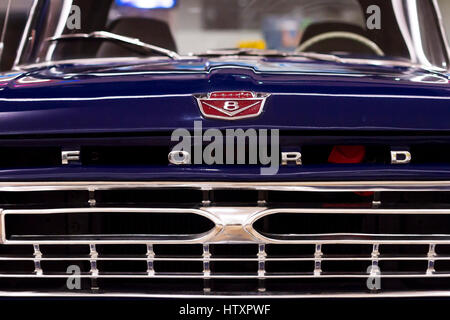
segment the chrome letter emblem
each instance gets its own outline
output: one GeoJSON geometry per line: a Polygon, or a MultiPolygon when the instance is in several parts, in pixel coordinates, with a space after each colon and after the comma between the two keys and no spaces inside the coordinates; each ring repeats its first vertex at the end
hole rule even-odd
{"type": "Polygon", "coordinates": [[[289,161],[290,162],[296,165],[302,165],[301,153],[299,152],[282,152],[281,155],[281,164],[284,166],[288,165],[289,161]]]}
{"type": "Polygon", "coordinates": [[[408,151],[391,151],[391,164],[409,164],[412,158],[411,153],[408,151]]]}
{"type": "Polygon", "coordinates": [[[185,151],[171,151],[168,156],[168,159],[171,164],[178,165],[186,165],[191,163],[191,156],[189,152],[185,151]]]}

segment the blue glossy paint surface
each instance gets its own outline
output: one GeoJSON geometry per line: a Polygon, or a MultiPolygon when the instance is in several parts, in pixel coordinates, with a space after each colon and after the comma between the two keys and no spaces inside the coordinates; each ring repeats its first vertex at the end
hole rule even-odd
{"type": "Polygon", "coordinates": [[[203,120],[203,127],[234,127],[273,128],[299,130],[321,130],[325,129],[346,130],[450,130],[450,87],[445,76],[416,69],[342,65],[320,62],[295,62],[262,59],[224,60],[195,60],[179,62],[164,61],[128,66],[83,66],[63,65],[32,71],[10,80],[0,81],[0,135],[25,134],[100,132],[126,132],[171,130],[175,128],[192,128],[194,120],[203,120]],[[258,118],[236,121],[211,120],[202,118],[195,100],[191,95],[221,90],[247,90],[272,93],[266,103],[264,113],[258,118]]]}
{"type": "MultiPolygon", "coordinates": [[[[377,67],[365,65],[346,65],[297,59],[238,58],[194,59],[181,61],[159,60],[138,61],[133,64],[121,62],[98,65],[65,64],[39,68],[22,73],[0,74],[0,137],[19,135],[40,135],[53,134],[53,139],[65,137],[64,146],[76,145],[81,143],[70,135],[86,134],[85,141],[90,141],[92,133],[110,134],[114,133],[151,135],[158,132],[170,133],[175,128],[192,128],[195,120],[202,121],[203,128],[268,128],[316,133],[318,137],[303,136],[317,143],[382,142],[389,144],[390,138],[385,135],[406,131],[413,133],[405,140],[418,139],[427,142],[427,136],[414,136],[414,132],[431,132],[440,143],[450,141],[447,135],[450,131],[450,86],[446,75],[410,67],[377,67]],[[246,90],[271,93],[262,115],[257,118],[235,121],[203,119],[192,95],[222,90],[246,90]],[[321,136],[322,131],[344,132],[349,137],[321,136]],[[356,131],[372,132],[372,137],[352,138],[356,131]]],[[[0,180],[218,180],[373,180],[450,179],[450,167],[437,164],[426,166],[338,166],[282,168],[277,176],[260,176],[259,168],[218,166],[202,167],[78,167],[0,170],[0,180]]],[[[167,138],[152,138],[152,143],[165,145],[167,138]]]]}
{"type": "Polygon", "coordinates": [[[450,169],[448,165],[412,166],[395,166],[333,165],[302,167],[281,167],[277,175],[261,175],[259,167],[213,166],[188,167],[160,166],[146,167],[142,166],[124,167],[82,167],[74,165],[70,166],[47,168],[20,169],[0,170],[0,181],[94,181],[209,181],[323,181],[350,181],[403,180],[407,181],[422,180],[450,180],[450,169]]]}

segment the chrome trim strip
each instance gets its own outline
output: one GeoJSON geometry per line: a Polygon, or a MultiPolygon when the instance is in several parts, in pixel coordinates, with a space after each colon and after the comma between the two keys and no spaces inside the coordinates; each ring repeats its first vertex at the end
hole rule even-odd
{"type": "Polygon", "coordinates": [[[328,244],[365,244],[369,245],[378,244],[431,244],[450,244],[450,235],[415,235],[393,234],[351,234],[347,233],[339,234],[326,234],[292,235],[274,236],[270,237],[259,234],[255,231],[253,236],[258,237],[259,241],[270,244],[319,244],[323,245],[328,244]]]}
{"type": "Polygon", "coordinates": [[[5,226],[4,215],[3,210],[0,209],[0,244],[3,244],[5,242],[6,238],[5,226]]]}
{"type": "MultiPolygon", "coordinates": [[[[203,243],[211,239],[218,237],[224,231],[224,226],[220,218],[210,212],[202,210],[194,209],[166,208],[147,208],[93,207],[87,208],[75,208],[53,209],[37,209],[15,210],[3,210],[1,213],[1,223],[3,227],[2,232],[2,243],[7,244],[90,244],[135,244],[139,243],[146,244],[150,242],[153,243],[177,244],[182,243],[186,244],[203,243]],[[198,215],[207,218],[216,225],[210,230],[205,233],[199,234],[179,235],[167,236],[165,240],[153,240],[151,235],[148,236],[149,240],[123,240],[118,238],[117,240],[10,240],[6,239],[5,224],[5,215],[35,214],[42,214],[46,215],[64,213],[121,213],[125,214],[130,213],[160,213],[161,211],[168,214],[175,213],[189,213],[198,215]]],[[[91,237],[95,238],[95,234],[91,237]]]]}
{"type": "Polygon", "coordinates": [[[303,213],[316,214],[437,214],[450,214],[450,209],[345,209],[341,208],[331,209],[292,208],[269,209],[262,207],[205,207],[197,209],[162,208],[142,208],[90,207],[88,208],[36,209],[12,210],[8,209],[1,212],[3,243],[8,244],[125,244],[191,244],[224,243],[293,244],[318,244],[341,243],[378,244],[394,243],[421,244],[450,244],[450,234],[433,234],[429,235],[415,234],[361,234],[355,233],[283,235],[285,234],[269,235],[259,233],[253,226],[256,221],[266,216],[281,213],[299,214],[303,213]],[[119,237],[111,239],[100,239],[96,240],[94,234],[90,240],[88,235],[84,236],[85,239],[47,239],[40,240],[35,238],[26,239],[22,234],[21,239],[11,240],[5,238],[4,221],[6,215],[30,214],[87,213],[102,213],[149,213],[153,212],[178,213],[190,213],[200,215],[212,221],[215,225],[211,230],[205,233],[185,236],[166,236],[163,240],[157,236],[149,235],[148,239],[123,239],[119,237]]]}
{"type": "MultiPolygon", "coordinates": [[[[113,96],[91,97],[72,97],[50,98],[0,98],[0,101],[9,102],[49,102],[53,101],[57,102],[66,101],[90,101],[111,100],[142,99],[165,98],[193,97],[192,94],[164,94],[160,95],[148,95],[126,96],[113,96]]],[[[450,97],[446,96],[431,96],[409,95],[388,95],[376,94],[372,95],[364,94],[335,94],[329,93],[307,92],[286,92],[284,93],[270,93],[271,96],[301,96],[324,97],[356,98],[371,98],[408,99],[444,100],[450,100],[450,97]]]]}
{"type": "MultiPolygon", "coordinates": [[[[374,257],[368,256],[323,256],[319,258],[322,261],[372,261],[374,257]]],[[[68,257],[60,256],[46,256],[44,255],[38,260],[43,261],[89,261],[92,259],[89,255],[81,256],[72,256],[68,257]]],[[[214,262],[257,262],[263,259],[259,257],[234,257],[230,258],[220,257],[210,257],[207,261],[214,262]]],[[[430,257],[424,256],[379,256],[376,260],[383,261],[413,261],[415,260],[426,261],[430,259],[430,257]]],[[[319,259],[311,255],[312,256],[294,257],[264,257],[264,262],[281,261],[314,261],[319,259]]],[[[95,259],[101,261],[147,261],[150,259],[144,256],[140,257],[115,256],[116,257],[100,256],[95,259]]],[[[202,262],[206,259],[202,257],[183,257],[178,256],[174,257],[152,257],[151,261],[185,261],[183,262],[194,261],[202,262]]],[[[13,256],[0,256],[0,261],[34,261],[35,257],[13,256]]],[[[445,261],[450,260],[450,256],[433,256],[433,260],[440,260],[445,261]]]]}
{"type": "Polygon", "coordinates": [[[112,182],[104,181],[92,181],[62,182],[57,181],[53,182],[0,182],[0,191],[18,192],[29,191],[53,191],[82,190],[86,191],[97,190],[132,189],[175,188],[185,188],[201,190],[227,189],[252,190],[296,191],[332,192],[357,191],[450,191],[450,181],[354,181],[286,182],[237,182],[221,181],[213,182],[191,181],[144,181],[140,182],[134,181],[116,181],[112,182]]]}
{"type": "Polygon", "coordinates": [[[258,220],[266,216],[283,213],[298,214],[304,213],[313,214],[410,214],[414,215],[419,214],[450,214],[450,209],[343,209],[345,208],[329,209],[295,208],[279,208],[277,209],[267,209],[262,211],[256,212],[251,216],[249,216],[243,228],[255,238],[262,243],[295,244],[314,244],[347,243],[373,244],[402,243],[414,244],[425,243],[450,243],[450,236],[446,234],[445,235],[397,234],[367,234],[349,233],[327,234],[305,234],[297,235],[293,234],[285,235],[265,235],[260,233],[254,229],[253,224],[258,220]]]}
{"type": "Polygon", "coordinates": [[[388,95],[378,94],[374,95],[364,94],[344,94],[322,93],[271,93],[272,96],[308,96],[331,97],[355,98],[378,98],[401,99],[420,99],[443,100],[450,100],[450,97],[446,96],[431,96],[409,95],[388,95]]]}
{"type": "MultiPolygon", "coordinates": [[[[283,274],[270,274],[258,275],[257,273],[251,274],[211,274],[206,278],[213,279],[300,279],[310,279],[314,278],[331,279],[335,279],[339,278],[346,279],[366,279],[371,276],[366,273],[320,273],[320,275],[310,272],[311,273],[283,274]]],[[[81,274],[76,276],[77,278],[88,279],[96,278],[111,279],[205,279],[204,272],[192,274],[186,273],[159,273],[149,276],[147,272],[142,273],[104,274],[100,273],[96,274],[88,273],[81,274]]],[[[381,273],[376,276],[380,278],[398,279],[413,278],[450,278],[450,273],[434,273],[430,274],[425,272],[423,273],[381,273]]],[[[0,279],[28,279],[32,278],[45,279],[55,279],[68,278],[68,273],[48,274],[12,274],[1,273],[0,279]]]]}
{"type": "Polygon", "coordinates": [[[297,235],[293,234],[287,235],[263,235],[253,228],[253,224],[258,220],[266,216],[283,213],[298,214],[304,213],[311,214],[393,214],[450,214],[450,209],[346,209],[342,208],[332,209],[290,208],[282,208],[280,209],[269,209],[257,212],[248,218],[244,227],[254,238],[264,243],[293,244],[317,244],[344,243],[376,244],[399,243],[419,244],[420,243],[450,243],[450,236],[446,234],[445,235],[399,234],[368,234],[348,233],[326,234],[303,234],[297,235]]]}
{"type": "Polygon", "coordinates": [[[324,299],[335,298],[342,299],[373,298],[377,299],[382,298],[423,298],[446,297],[450,297],[450,291],[437,290],[435,291],[410,291],[412,292],[403,291],[395,292],[391,291],[371,293],[332,293],[310,294],[278,294],[269,292],[250,294],[251,293],[235,294],[212,293],[204,294],[161,294],[129,293],[123,292],[115,293],[81,292],[83,293],[71,292],[46,292],[24,291],[10,292],[0,291],[0,297],[13,297],[32,298],[36,297],[51,298],[90,298],[95,297],[99,298],[103,297],[108,298],[127,298],[150,299],[237,299],[294,299],[324,299]]]}

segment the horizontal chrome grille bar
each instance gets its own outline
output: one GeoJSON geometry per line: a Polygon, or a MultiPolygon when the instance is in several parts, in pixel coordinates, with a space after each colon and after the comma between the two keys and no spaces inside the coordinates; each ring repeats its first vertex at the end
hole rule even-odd
{"type": "MultiPolygon", "coordinates": [[[[256,274],[212,274],[207,278],[212,279],[309,279],[330,278],[338,279],[355,278],[368,279],[371,274],[363,273],[344,273],[340,274],[324,273],[317,275],[313,273],[300,273],[298,274],[266,274],[263,276],[256,274]]],[[[169,274],[157,273],[153,275],[149,275],[145,272],[129,274],[124,273],[118,274],[99,274],[93,275],[88,273],[72,276],[75,278],[99,279],[103,278],[128,279],[134,279],[132,278],[142,279],[146,278],[151,279],[204,279],[205,277],[203,273],[194,274],[182,273],[177,274],[173,273],[169,274]]],[[[398,273],[382,273],[376,276],[379,278],[450,278],[450,273],[435,273],[431,274],[421,273],[406,273],[402,274],[398,273]]],[[[58,278],[67,279],[69,275],[65,273],[57,274],[8,274],[4,273],[0,274],[0,278],[58,278]]]]}
{"type": "MultiPolygon", "coordinates": [[[[265,258],[265,262],[278,261],[314,261],[318,260],[325,261],[370,261],[374,259],[369,256],[340,256],[330,257],[324,256],[320,258],[310,257],[271,257],[265,258]]],[[[41,261],[89,261],[93,259],[88,255],[84,256],[76,256],[66,257],[62,256],[58,257],[42,257],[38,259],[41,261]]],[[[376,259],[382,261],[400,261],[423,260],[428,260],[431,258],[424,256],[381,256],[376,259]]],[[[102,257],[100,256],[95,259],[98,261],[146,261],[149,259],[145,256],[139,257],[129,257],[125,256],[109,257],[102,257]]],[[[235,258],[223,258],[211,257],[208,261],[215,262],[258,262],[260,259],[256,257],[254,258],[249,257],[235,258]]],[[[198,257],[153,257],[152,261],[196,261],[201,262],[205,259],[198,257]]],[[[26,257],[0,256],[0,261],[34,261],[35,257],[26,257]]],[[[433,260],[450,260],[450,256],[433,256],[433,260]]]]}
{"type": "Polygon", "coordinates": [[[190,182],[178,181],[169,182],[165,181],[140,182],[132,181],[118,181],[112,182],[104,181],[62,182],[54,181],[56,182],[0,182],[0,191],[20,192],[23,191],[42,191],[83,190],[87,191],[96,190],[131,189],[152,189],[181,188],[203,190],[225,189],[230,190],[239,190],[243,189],[254,190],[293,191],[312,191],[316,192],[325,191],[430,191],[437,191],[450,190],[450,181],[352,181],[288,182],[232,182],[224,181],[210,182],[194,181],[190,182]]]}
{"type": "Polygon", "coordinates": [[[357,299],[361,298],[368,299],[405,298],[443,298],[450,297],[450,291],[440,290],[432,291],[407,291],[403,292],[391,291],[373,293],[363,292],[330,292],[318,294],[309,294],[295,293],[291,294],[281,293],[266,293],[264,292],[235,294],[231,293],[216,293],[212,292],[200,294],[184,293],[173,294],[161,293],[131,293],[123,291],[113,292],[97,292],[93,291],[83,292],[61,292],[17,291],[13,293],[5,291],[0,291],[0,297],[15,297],[28,298],[39,297],[50,298],[54,297],[71,298],[124,298],[147,299],[237,299],[296,299],[328,299],[332,298],[343,299],[357,299]]]}

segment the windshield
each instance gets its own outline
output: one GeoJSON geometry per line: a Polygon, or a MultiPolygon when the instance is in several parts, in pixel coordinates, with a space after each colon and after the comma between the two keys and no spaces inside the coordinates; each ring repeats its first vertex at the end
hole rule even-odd
{"type": "MultiPolygon", "coordinates": [[[[421,63],[442,67],[447,65],[444,48],[441,42],[437,19],[433,15],[431,1],[421,1],[420,11],[426,13],[426,17],[417,17],[417,22],[427,26],[428,39],[434,34],[433,43],[420,41],[420,32],[416,38],[407,28],[413,23],[403,14],[412,8],[406,8],[404,0],[297,0],[83,0],[38,0],[18,64],[24,64],[73,59],[126,57],[171,56],[163,51],[142,50],[142,42],[183,55],[196,54],[233,53],[232,49],[274,50],[285,53],[320,53],[367,59],[402,59],[421,63]],[[130,43],[131,39],[139,39],[139,43],[130,43]],[[113,35],[129,37],[124,39],[113,35]],[[422,52],[416,52],[419,45],[422,52]]],[[[415,0],[409,0],[408,7],[415,0]]]]}

